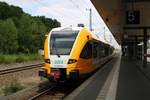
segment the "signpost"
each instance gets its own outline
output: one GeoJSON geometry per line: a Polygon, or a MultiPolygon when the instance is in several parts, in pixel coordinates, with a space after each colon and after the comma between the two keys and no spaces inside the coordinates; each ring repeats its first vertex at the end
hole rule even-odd
{"type": "Polygon", "coordinates": [[[127,11],[126,14],[126,24],[140,24],[140,11],[127,11]]]}

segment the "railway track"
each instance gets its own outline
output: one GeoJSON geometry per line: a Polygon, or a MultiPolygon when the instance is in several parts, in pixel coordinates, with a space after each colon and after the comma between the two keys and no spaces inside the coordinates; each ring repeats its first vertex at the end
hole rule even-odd
{"type": "Polygon", "coordinates": [[[48,88],[41,92],[40,92],[32,97],[31,97],[27,100],[61,100],[65,97],[70,93],[82,83],[83,82],[80,82],[76,84],[72,84],[68,85],[67,83],[67,85],[62,83],[60,84],[54,84],[52,85],[48,88]]]}
{"type": "Polygon", "coordinates": [[[16,72],[27,70],[35,68],[41,67],[43,63],[39,63],[41,64],[36,64],[30,65],[19,67],[6,69],[4,70],[0,70],[0,75],[2,75],[16,72]]]}
{"type": "Polygon", "coordinates": [[[28,99],[29,100],[34,100],[38,99],[42,96],[46,94],[54,88],[57,86],[55,85],[52,86],[45,90],[39,93],[28,99]]]}

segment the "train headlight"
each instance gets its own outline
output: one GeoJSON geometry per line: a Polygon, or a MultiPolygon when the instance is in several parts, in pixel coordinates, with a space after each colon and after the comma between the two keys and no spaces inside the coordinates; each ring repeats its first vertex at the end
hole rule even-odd
{"type": "Polygon", "coordinates": [[[68,64],[71,64],[77,62],[77,60],[75,59],[69,59],[68,64]]]}
{"type": "Polygon", "coordinates": [[[50,65],[50,59],[44,59],[45,63],[49,63],[50,65]]]}

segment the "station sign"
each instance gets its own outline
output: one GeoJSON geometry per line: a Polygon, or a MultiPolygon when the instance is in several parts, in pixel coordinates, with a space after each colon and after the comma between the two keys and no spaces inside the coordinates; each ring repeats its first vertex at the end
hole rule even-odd
{"type": "Polygon", "coordinates": [[[126,24],[140,24],[140,11],[126,11],[126,24]]]}

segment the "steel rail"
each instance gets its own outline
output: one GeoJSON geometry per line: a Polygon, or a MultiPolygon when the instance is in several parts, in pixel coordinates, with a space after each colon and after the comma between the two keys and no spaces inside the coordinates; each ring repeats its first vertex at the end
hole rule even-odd
{"type": "Polygon", "coordinates": [[[11,68],[3,70],[0,70],[0,75],[2,75],[12,73],[26,70],[36,68],[41,67],[43,63],[39,63],[41,64],[36,64],[30,65],[19,67],[11,68]]]}
{"type": "Polygon", "coordinates": [[[41,92],[36,95],[35,95],[32,97],[27,100],[35,100],[41,96],[47,93],[51,90],[55,88],[56,86],[57,85],[52,85],[51,87],[41,92]]]}

